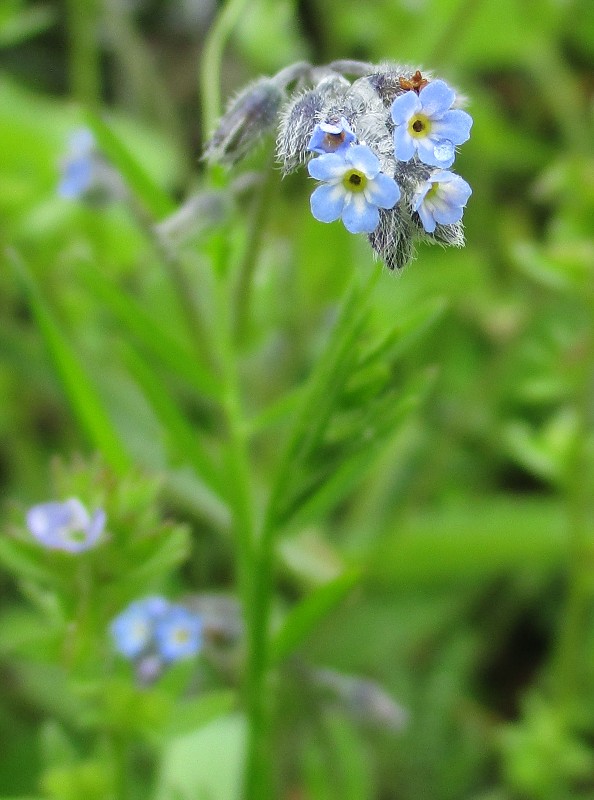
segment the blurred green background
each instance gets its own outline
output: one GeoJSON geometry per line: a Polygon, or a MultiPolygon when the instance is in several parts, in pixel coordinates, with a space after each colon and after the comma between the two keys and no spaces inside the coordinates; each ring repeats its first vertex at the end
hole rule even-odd
{"type": "MultiPolygon", "coordinates": [[[[318,709],[293,674],[281,674],[274,763],[285,800],[559,800],[594,797],[594,35],[594,2],[585,0],[256,0],[246,3],[224,51],[221,94],[226,99],[251,79],[302,59],[321,64],[340,58],[393,61],[432,70],[467,94],[475,126],[455,165],[474,190],[464,217],[468,245],[463,251],[420,245],[416,261],[397,276],[385,270],[374,291],[369,343],[400,325],[406,346],[387,368],[397,394],[422,377],[428,384],[422,399],[393,430],[349,494],[333,505],[305,508],[279,546],[279,609],[346,563],[363,567],[365,581],[302,645],[299,655],[309,663],[375,680],[408,712],[408,724],[397,732],[354,722],[342,708],[318,709]]],[[[181,570],[167,584],[179,592],[235,589],[232,545],[224,534],[224,512],[197,481],[170,434],[133,353],[138,344],[191,424],[217,437],[209,404],[158,356],[159,332],[192,353],[175,287],[147,228],[192,192],[266,167],[272,141],[225,177],[207,177],[199,155],[208,134],[201,121],[200,68],[219,5],[212,0],[4,0],[0,8],[0,480],[3,532],[33,503],[51,498],[51,462],[54,456],[91,458],[98,447],[92,405],[64,352],[78,365],[113,433],[102,456],[117,473],[133,467],[164,482],[159,511],[187,524],[190,535],[181,570]],[[94,204],[65,200],[56,191],[69,135],[102,117],[156,188],[137,203],[94,204]],[[130,331],[115,286],[153,321],[156,349],[130,331]],[[56,329],[65,348],[51,346],[56,329]]],[[[296,389],[315,364],[352,273],[371,273],[374,259],[364,239],[310,217],[305,170],[273,183],[254,280],[252,320],[240,354],[246,404],[253,418],[296,389]]],[[[0,798],[125,798],[104,776],[116,759],[102,737],[125,717],[115,692],[108,722],[82,720],[53,683],[58,656],[26,629],[31,577],[0,552],[0,798]]],[[[132,776],[126,796],[176,800],[166,772],[189,764],[178,743],[153,742],[149,733],[169,690],[167,685],[133,700],[149,712],[128,735],[132,776]]],[[[194,236],[182,249],[184,273],[199,300],[210,297],[209,258],[222,243],[213,230],[194,236]]],[[[264,492],[273,474],[279,437],[273,414],[254,441],[255,482],[264,492]]],[[[253,205],[249,187],[229,210],[234,239],[242,246],[253,205]]],[[[206,733],[197,746],[234,751],[235,727],[206,733]]],[[[215,779],[205,798],[234,800],[238,790],[215,779]]],[[[192,768],[228,774],[208,760],[192,768]]]]}

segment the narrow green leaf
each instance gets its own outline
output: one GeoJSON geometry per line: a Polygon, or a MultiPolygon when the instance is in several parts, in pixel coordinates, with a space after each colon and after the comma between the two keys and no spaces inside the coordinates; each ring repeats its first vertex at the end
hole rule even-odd
{"type": "Polygon", "coordinates": [[[485,580],[505,570],[556,568],[566,552],[567,544],[566,511],[560,503],[549,500],[512,500],[490,496],[474,496],[471,505],[449,507],[422,513],[399,521],[397,537],[392,527],[378,540],[369,557],[366,573],[371,580],[392,588],[396,586],[401,590],[413,587],[449,584],[459,585],[463,581],[485,580]]]}
{"type": "Polygon", "coordinates": [[[171,451],[177,459],[191,464],[204,484],[220,499],[223,489],[220,475],[210,455],[201,443],[199,433],[188,421],[158,378],[130,346],[124,346],[123,351],[125,361],[133,377],[137,382],[165,430],[171,451]]]}
{"type": "Polygon", "coordinates": [[[85,109],[84,114],[85,121],[93,133],[100,149],[118,170],[128,185],[156,219],[160,219],[175,211],[175,205],[171,197],[159,186],[134,157],[120,139],[111,126],[90,109],[85,109]]]}
{"type": "Polygon", "coordinates": [[[277,470],[277,475],[268,510],[268,526],[273,527],[296,465],[303,462],[319,442],[325,430],[337,397],[341,391],[354,363],[356,356],[355,344],[368,316],[366,300],[374,285],[374,280],[363,290],[355,284],[351,287],[331,336],[329,344],[317,363],[304,391],[301,403],[284,452],[277,470]]]}
{"type": "Polygon", "coordinates": [[[357,570],[353,569],[345,572],[335,579],[316,589],[291,610],[272,642],[271,651],[271,663],[278,664],[296,650],[315,628],[321,620],[333,611],[353,588],[359,583],[362,574],[357,570]]]}
{"type": "Polygon", "coordinates": [[[309,495],[289,498],[283,515],[279,517],[279,524],[289,524],[293,527],[304,526],[321,517],[330,509],[336,506],[363,478],[372,464],[389,444],[392,438],[426,398],[434,381],[434,372],[430,371],[412,380],[409,386],[404,388],[397,398],[390,393],[380,403],[368,405],[367,412],[356,424],[356,428],[349,432],[344,450],[337,465],[327,464],[321,480],[309,495]]]}
{"type": "Polygon", "coordinates": [[[81,272],[81,276],[88,288],[108,307],[110,311],[148,353],[155,356],[165,365],[195,388],[198,392],[210,397],[220,397],[220,388],[218,380],[207,370],[197,362],[196,357],[187,350],[161,326],[157,324],[153,316],[126,294],[115,286],[97,270],[90,266],[81,272]]]}
{"type": "Polygon", "coordinates": [[[126,453],[121,440],[95,387],[92,383],[77,355],[71,347],[36,285],[33,276],[15,252],[9,254],[38,326],[71,406],[91,444],[101,452],[106,462],[119,474],[125,473],[130,467],[130,460],[126,453]]]}

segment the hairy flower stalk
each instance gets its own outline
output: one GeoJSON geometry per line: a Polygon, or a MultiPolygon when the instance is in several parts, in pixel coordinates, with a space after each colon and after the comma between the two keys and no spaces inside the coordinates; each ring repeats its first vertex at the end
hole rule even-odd
{"type": "Polygon", "coordinates": [[[416,68],[390,63],[377,65],[346,60],[319,67],[301,63],[286,68],[271,78],[262,78],[246,87],[234,100],[218,126],[204,154],[210,162],[235,164],[268,134],[277,128],[276,156],[285,175],[307,163],[310,176],[322,182],[312,193],[311,210],[315,218],[325,223],[341,219],[349,233],[365,233],[374,251],[390,269],[400,269],[413,260],[417,241],[461,247],[464,243],[462,213],[472,190],[464,180],[449,170],[455,160],[457,147],[468,140],[473,120],[461,107],[462,99],[446,82],[416,68]]]}

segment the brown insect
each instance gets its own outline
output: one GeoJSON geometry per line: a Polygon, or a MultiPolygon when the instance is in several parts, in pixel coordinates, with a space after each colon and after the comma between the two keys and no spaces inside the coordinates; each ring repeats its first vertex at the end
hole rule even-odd
{"type": "Polygon", "coordinates": [[[419,69],[410,78],[400,77],[399,80],[400,87],[404,90],[413,90],[418,94],[428,83],[429,81],[423,77],[419,69]]]}

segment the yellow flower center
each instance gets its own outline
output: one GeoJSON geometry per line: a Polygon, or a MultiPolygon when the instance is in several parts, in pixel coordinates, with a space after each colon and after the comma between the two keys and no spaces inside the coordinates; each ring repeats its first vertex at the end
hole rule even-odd
{"type": "Polygon", "coordinates": [[[181,645],[186,643],[189,639],[189,633],[187,629],[182,628],[178,628],[174,633],[173,637],[176,643],[181,645]]]}
{"type": "Polygon", "coordinates": [[[425,196],[425,200],[429,199],[435,195],[439,187],[439,183],[437,182],[431,182],[431,187],[427,192],[425,196]]]}
{"type": "Polygon", "coordinates": [[[364,191],[368,180],[365,174],[355,169],[351,169],[343,176],[343,184],[346,189],[351,192],[360,192],[364,191]]]}
{"type": "Polygon", "coordinates": [[[415,114],[410,120],[408,126],[408,131],[411,136],[415,138],[422,138],[428,135],[431,129],[431,123],[428,117],[423,114],[415,114]]]}

